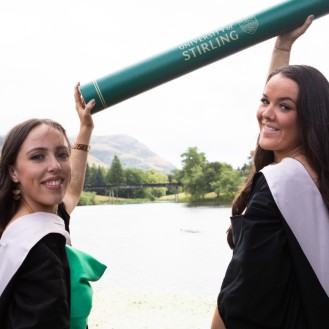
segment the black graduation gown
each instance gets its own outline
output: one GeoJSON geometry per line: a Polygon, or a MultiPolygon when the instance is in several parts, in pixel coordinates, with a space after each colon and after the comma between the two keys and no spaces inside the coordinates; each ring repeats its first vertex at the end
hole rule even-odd
{"type": "MultiPolygon", "coordinates": [[[[254,180],[251,199],[244,215],[232,219],[233,232],[235,240],[235,245],[232,258],[224,278],[218,300],[218,306],[219,312],[227,329],[329,329],[329,298],[303,251],[300,244],[290,226],[282,215],[274,199],[263,173],[257,173],[254,180]]],[[[295,200],[286,200],[289,207],[293,209],[295,200]]],[[[328,269],[328,260],[325,265],[328,269]]],[[[310,231],[304,234],[312,234],[310,231]]]]}
{"type": "MultiPolygon", "coordinates": [[[[68,261],[65,248],[66,239],[62,234],[56,233],[49,233],[40,239],[29,251],[22,264],[6,286],[0,298],[0,329],[18,329],[22,328],[26,329],[30,328],[37,329],[69,329],[70,309],[70,273],[68,261]]],[[[61,204],[61,210],[68,228],[69,216],[61,204]]]]}

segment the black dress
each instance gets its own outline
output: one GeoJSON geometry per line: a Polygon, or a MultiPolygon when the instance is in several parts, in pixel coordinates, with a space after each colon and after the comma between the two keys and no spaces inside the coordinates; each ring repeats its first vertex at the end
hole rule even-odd
{"type": "Polygon", "coordinates": [[[303,252],[291,229],[279,209],[273,197],[263,173],[257,173],[254,179],[251,198],[245,213],[242,217],[232,218],[235,245],[232,258],[224,278],[218,300],[218,310],[227,329],[329,329],[329,299],[303,252]]]}
{"type": "MultiPolygon", "coordinates": [[[[7,285],[0,297],[0,329],[18,329],[22,328],[45,329],[69,329],[70,315],[70,273],[68,261],[65,248],[66,240],[63,235],[56,233],[50,233],[45,236],[36,243],[28,253],[22,264],[7,285]]],[[[60,207],[60,212],[66,223],[66,228],[68,231],[69,221],[69,216],[66,212],[63,203],[60,207]]]]}

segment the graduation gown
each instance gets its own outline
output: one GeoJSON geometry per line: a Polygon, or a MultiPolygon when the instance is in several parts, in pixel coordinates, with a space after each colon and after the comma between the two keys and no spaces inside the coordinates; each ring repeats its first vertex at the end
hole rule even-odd
{"type": "Polygon", "coordinates": [[[53,214],[39,212],[19,218],[9,225],[3,234],[0,241],[0,329],[10,328],[59,329],[69,329],[70,307],[70,271],[65,247],[66,243],[70,244],[70,237],[65,228],[63,219],[53,214]]]}
{"type": "Polygon", "coordinates": [[[224,278],[218,300],[218,310],[227,329],[329,329],[329,215],[320,193],[309,174],[299,161],[287,157],[278,164],[268,166],[255,175],[250,200],[244,215],[232,217],[232,225],[235,244],[233,255],[224,278]]]}

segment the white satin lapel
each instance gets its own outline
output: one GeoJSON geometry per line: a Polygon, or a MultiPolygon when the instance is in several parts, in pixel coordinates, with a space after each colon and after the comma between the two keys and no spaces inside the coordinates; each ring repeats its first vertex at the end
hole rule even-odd
{"type": "Polygon", "coordinates": [[[71,244],[70,237],[67,231],[66,232],[63,219],[56,215],[48,213],[38,212],[18,218],[11,224],[7,228],[4,232],[0,240],[0,296],[13,276],[21,265],[32,247],[41,239],[49,233],[58,233],[63,235],[66,239],[66,244],[71,244]]]}
{"type": "Polygon", "coordinates": [[[329,215],[328,210],[318,189],[311,178],[309,174],[302,164],[296,160],[287,157],[278,164],[267,166],[262,171],[266,179],[275,201],[279,209],[295,236],[298,242],[320,282],[329,297],[329,263],[328,259],[329,251],[329,215]]]}

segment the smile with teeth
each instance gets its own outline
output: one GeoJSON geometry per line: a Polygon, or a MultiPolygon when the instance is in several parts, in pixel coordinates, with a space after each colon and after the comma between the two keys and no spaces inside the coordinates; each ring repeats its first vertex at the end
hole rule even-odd
{"type": "Polygon", "coordinates": [[[279,130],[270,126],[264,125],[263,126],[263,130],[266,131],[277,131],[279,130]]]}
{"type": "Polygon", "coordinates": [[[61,185],[62,180],[58,179],[60,180],[53,180],[44,182],[45,185],[47,186],[56,187],[61,185]]]}

